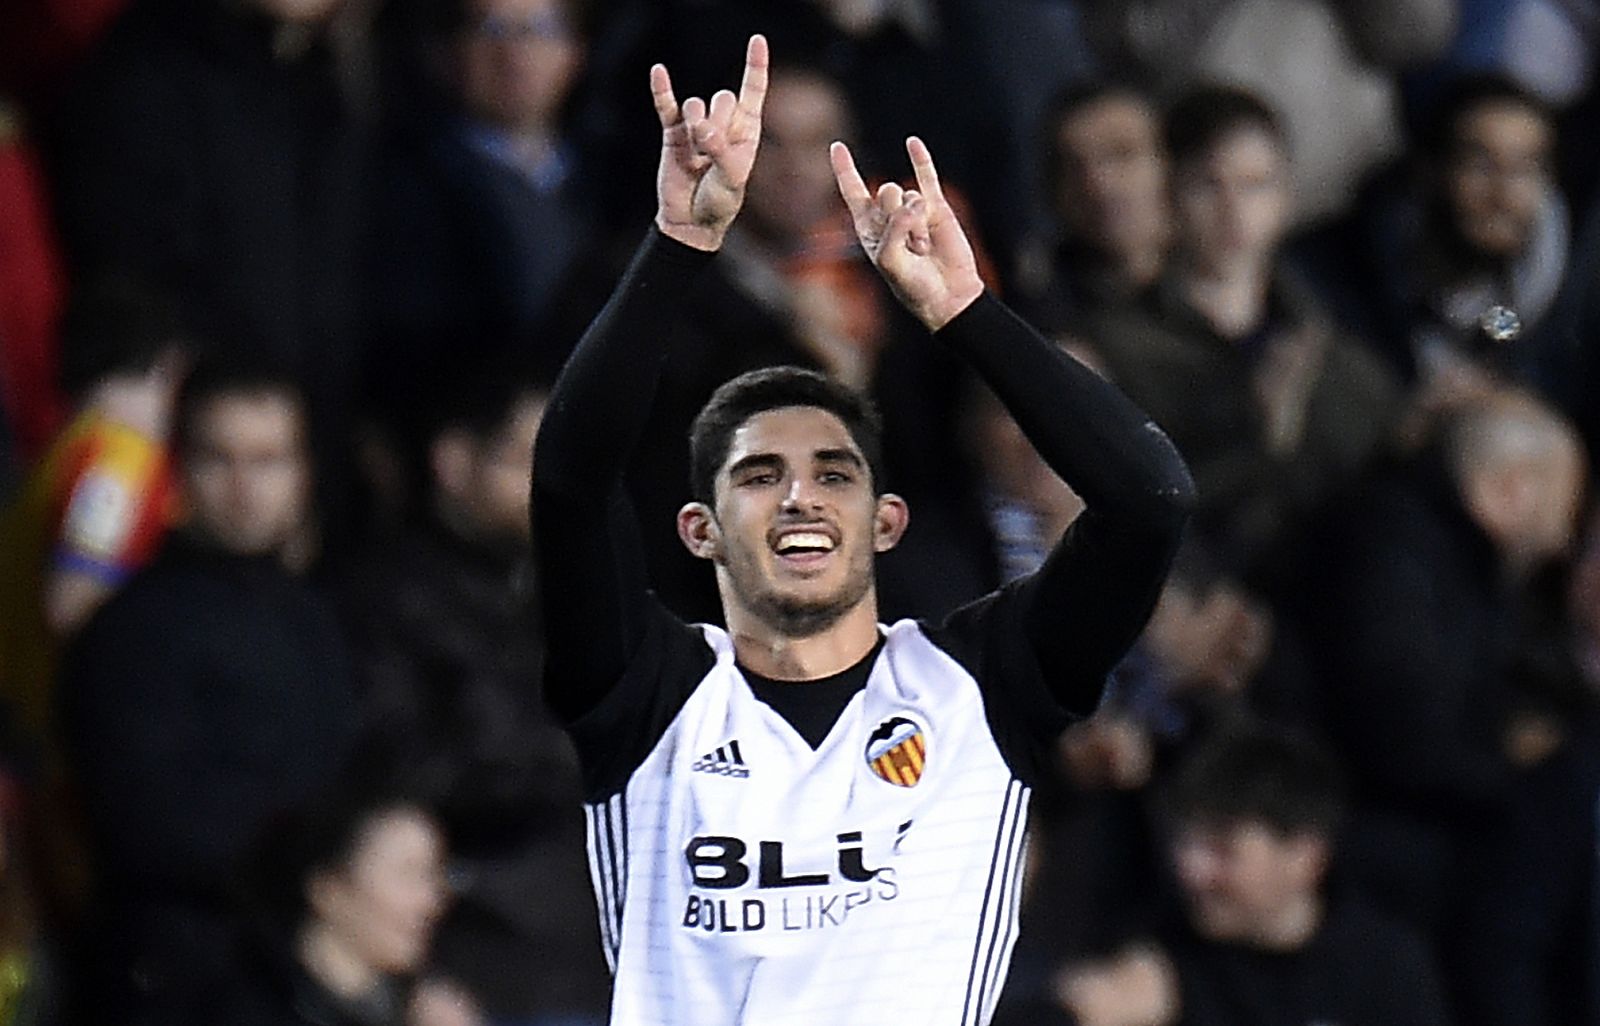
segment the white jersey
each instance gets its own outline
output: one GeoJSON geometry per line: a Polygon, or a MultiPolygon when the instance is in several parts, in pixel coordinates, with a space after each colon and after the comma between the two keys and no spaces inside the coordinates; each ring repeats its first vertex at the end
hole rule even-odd
{"type": "Polygon", "coordinates": [[[625,783],[588,804],[589,851],[607,955],[615,977],[612,1022],[618,1026],[914,1023],[921,1026],[982,1024],[992,1015],[1016,936],[1029,792],[996,745],[977,678],[910,620],[885,629],[885,642],[865,681],[816,750],[753,691],[736,665],[728,635],[714,627],[701,627],[716,661],[697,683],[689,682],[681,706],[625,783]]]}

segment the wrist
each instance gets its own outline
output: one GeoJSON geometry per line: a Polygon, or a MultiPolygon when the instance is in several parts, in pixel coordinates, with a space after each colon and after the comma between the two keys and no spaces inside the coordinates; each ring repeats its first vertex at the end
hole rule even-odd
{"type": "Polygon", "coordinates": [[[920,313],[920,318],[930,332],[938,332],[967,309],[983,295],[985,288],[981,280],[974,276],[972,280],[952,289],[935,304],[931,304],[920,313]]]}
{"type": "Polygon", "coordinates": [[[727,231],[727,227],[711,227],[687,223],[671,221],[662,214],[658,212],[654,222],[661,234],[680,243],[705,252],[715,252],[720,249],[727,231]]]}

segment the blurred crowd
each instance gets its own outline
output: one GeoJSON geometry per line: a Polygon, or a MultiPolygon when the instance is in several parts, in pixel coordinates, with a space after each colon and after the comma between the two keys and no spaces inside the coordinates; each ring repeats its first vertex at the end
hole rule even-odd
{"type": "Polygon", "coordinates": [[[936,617],[1037,566],[1080,509],[996,400],[898,310],[856,247],[825,153],[844,138],[879,181],[906,177],[905,135],[930,143],[994,292],[1147,409],[1186,455],[1200,488],[1200,508],[1149,627],[1114,675],[1102,710],[1063,737],[1054,778],[1037,793],[1021,939],[998,1020],[1009,1026],[1561,1026],[1600,1022],[1600,526],[1587,483],[1600,438],[1600,3],[1590,0],[9,0],[0,14],[0,1026],[206,1023],[451,1026],[597,1026],[607,1010],[575,760],[537,693],[541,656],[528,550],[531,453],[551,381],[648,226],[659,141],[646,72],[665,61],[681,97],[732,84],[748,33],[766,32],[776,61],[745,212],[680,324],[661,324],[674,349],[630,485],[656,592],[686,619],[720,619],[712,575],[677,544],[673,515],[687,493],[689,419],[720,381],[778,362],[817,368],[874,394],[886,416],[889,483],[914,512],[906,542],[879,563],[884,617],[936,617]]]}

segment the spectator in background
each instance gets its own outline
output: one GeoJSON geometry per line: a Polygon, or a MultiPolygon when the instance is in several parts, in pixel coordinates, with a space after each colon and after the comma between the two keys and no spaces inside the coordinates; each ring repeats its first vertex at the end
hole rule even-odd
{"type": "Polygon", "coordinates": [[[1490,825],[1505,815],[1514,771],[1549,754],[1532,731],[1571,672],[1566,637],[1545,627],[1532,596],[1542,570],[1565,554],[1573,542],[1585,481],[1585,455],[1570,425],[1532,397],[1508,392],[1478,402],[1455,414],[1434,445],[1329,512],[1300,613],[1322,681],[1324,729],[1350,767],[1358,808],[1350,836],[1350,869],[1384,904],[1430,930],[1471,894],[1462,888],[1462,874],[1490,825]]]}
{"type": "Polygon", "coordinates": [[[1534,333],[1553,305],[1567,267],[1571,239],[1568,213],[1554,176],[1555,121],[1549,109],[1521,87],[1503,78],[1477,77],[1457,80],[1435,107],[1408,180],[1381,179],[1357,214],[1351,239],[1334,256],[1330,277],[1348,320],[1368,331],[1406,380],[1414,382],[1435,407],[1484,391],[1488,378],[1518,370],[1524,354],[1514,332],[1500,345],[1484,323],[1497,305],[1513,310],[1522,332],[1534,333]]]}
{"type": "Polygon", "coordinates": [[[1261,96],[1283,116],[1284,142],[1293,162],[1292,219],[1303,224],[1337,213],[1349,203],[1365,173],[1398,152],[1402,142],[1394,75],[1442,55],[1454,37],[1459,20],[1458,0],[1088,0],[1083,4],[1085,33],[1102,66],[1143,85],[1162,99],[1179,95],[1203,80],[1230,83],[1261,96]]]}
{"type": "Polygon", "coordinates": [[[355,716],[345,644],[332,610],[289,567],[303,563],[311,473],[304,395],[289,377],[272,371],[218,363],[198,366],[183,387],[175,419],[175,449],[189,520],[152,565],[109,601],[74,641],[63,673],[63,720],[87,821],[98,886],[95,935],[87,977],[73,991],[102,1023],[180,1023],[224,969],[230,935],[225,896],[237,858],[268,818],[330,779],[350,748],[355,716]]]}
{"type": "Polygon", "coordinates": [[[416,444],[417,412],[441,374],[503,360],[500,346],[520,354],[540,345],[548,366],[558,365],[570,343],[543,333],[564,280],[583,253],[592,246],[592,215],[577,154],[562,132],[560,120],[568,92],[585,59],[586,31],[575,0],[445,0],[431,13],[425,47],[432,88],[418,110],[404,109],[391,118],[384,173],[377,186],[368,305],[374,346],[367,373],[378,412],[402,430],[401,444],[416,444]]]}
{"type": "Polygon", "coordinates": [[[438,812],[464,874],[459,899],[438,933],[436,968],[470,993],[492,1022],[603,1021],[609,992],[584,859],[584,825],[576,759],[571,743],[546,712],[537,687],[541,666],[528,546],[532,449],[547,397],[543,388],[495,367],[459,372],[457,382],[439,392],[427,455],[426,511],[400,537],[380,540],[348,577],[342,598],[352,631],[369,730],[395,776],[421,776],[439,797],[438,812]]]}
{"type": "Polygon", "coordinates": [[[1187,95],[1168,111],[1166,135],[1172,163],[1176,240],[1167,271],[1145,302],[1127,305],[1088,321],[1090,340],[1104,358],[1110,375],[1167,430],[1193,468],[1201,497],[1195,525],[1212,539],[1227,570],[1255,584],[1289,551],[1302,518],[1327,496],[1354,478],[1381,447],[1397,411],[1397,390],[1383,367],[1334,327],[1312,299],[1285,276],[1278,260],[1290,213],[1289,157],[1278,116],[1251,93],[1211,86],[1187,95]]]}
{"type": "Polygon", "coordinates": [[[1071,959],[1056,969],[1049,999],[1016,1008],[1016,1017],[995,1021],[1022,1026],[1259,1026],[1320,1023],[1443,1026],[1448,1021],[1432,952],[1418,935],[1378,912],[1363,897],[1330,877],[1344,804],[1339,771],[1325,752],[1294,734],[1242,721],[1203,740],[1157,790],[1159,845],[1177,883],[1175,902],[1143,892],[1144,913],[1121,907],[1127,937],[1102,955],[1071,959]]]}
{"type": "Polygon", "coordinates": [[[1378,913],[1357,895],[1329,884],[1329,870],[1344,809],[1338,771],[1327,754],[1292,737],[1263,729],[1224,733],[1195,752],[1180,768],[1160,797],[1170,853],[1186,921],[1166,942],[1178,976],[1184,1026],[1262,1026],[1290,1022],[1382,1023],[1386,1026],[1440,1026],[1447,1022],[1441,988],[1430,951],[1418,936],[1378,913]]]}
{"type": "Polygon", "coordinates": [[[1136,88],[1100,83],[1073,86],[1056,99],[1043,122],[1041,145],[1046,151],[1046,186],[1054,219],[1050,236],[1030,239],[1021,254],[1015,284],[1021,299],[1041,322],[1068,331],[1076,317],[1137,295],[1160,278],[1172,234],[1167,162],[1160,114],[1153,102],[1136,88]]]}
{"type": "Polygon", "coordinates": [[[416,798],[355,783],[342,783],[292,813],[274,819],[272,831],[260,839],[245,890],[254,926],[248,965],[201,1021],[248,1026],[402,1026],[412,996],[407,980],[426,969],[432,933],[447,905],[445,838],[431,810],[416,798]]]}
{"type": "Polygon", "coordinates": [[[176,298],[189,324],[215,348],[264,357],[291,373],[309,397],[324,475],[318,483],[320,513],[331,532],[345,529],[352,515],[345,431],[359,360],[359,243],[367,211],[368,116],[348,21],[362,12],[341,0],[151,0],[135,5],[111,33],[53,123],[58,220],[71,272],[79,276],[110,270],[131,271],[176,298]]]}

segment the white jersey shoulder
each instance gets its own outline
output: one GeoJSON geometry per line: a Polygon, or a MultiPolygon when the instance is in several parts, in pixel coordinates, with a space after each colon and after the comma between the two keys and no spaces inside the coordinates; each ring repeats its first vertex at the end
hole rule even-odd
{"type": "Polygon", "coordinates": [[[927,1026],[985,1024],[992,1013],[1016,935],[1028,792],[1006,764],[992,737],[976,680],[910,620],[891,626],[869,678],[815,751],[779,714],[751,693],[722,630],[703,628],[717,660],[621,792],[589,806],[590,855],[607,953],[615,978],[612,1022],[618,1026],[825,1023],[835,1026],[903,1021],[927,1026]]]}

